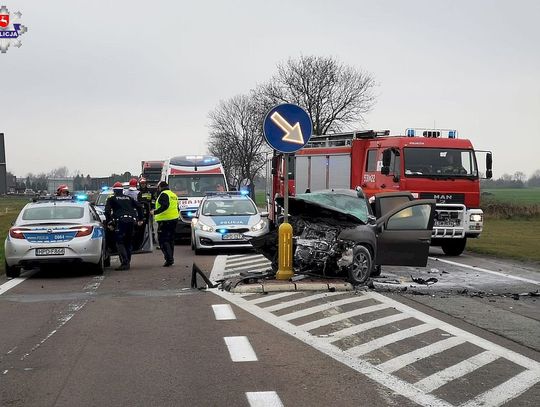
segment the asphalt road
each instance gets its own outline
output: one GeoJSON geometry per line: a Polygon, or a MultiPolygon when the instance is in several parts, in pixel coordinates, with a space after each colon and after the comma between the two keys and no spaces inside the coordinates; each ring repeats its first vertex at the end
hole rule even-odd
{"type": "MultiPolygon", "coordinates": [[[[418,288],[431,291],[428,295],[412,294],[411,284],[403,280],[397,285],[383,282],[373,291],[327,295],[318,293],[284,293],[277,297],[258,295],[243,297],[226,293],[189,289],[193,259],[189,246],[176,246],[176,265],[163,269],[160,254],[135,256],[131,271],[123,272],[108,269],[103,277],[67,268],[22,274],[28,279],[11,288],[16,281],[0,280],[0,406],[221,406],[225,405],[244,406],[335,406],[371,405],[375,406],[454,405],[482,401],[478,397],[495,387],[485,405],[537,406],[540,398],[538,362],[538,303],[536,297],[501,297],[506,293],[532,287],[527,281],[517,280],[512,284],[491,282],[473,290],[496,294],[473,297],[455,292],[453,284],[418,288]],[[439,354],[439,359],[428,364],[403,365],[403,356],[410,355],[416,345],[411,340],[411,334],[425,347],[441,339],[454,341],[461,346],[439,354]],[[339,352],[328,345],[332,334],[347,329],[357,333],[339,342],[339,352]],[[506,382],[514,388],[523,387],[522,391],[511,398],[500,396],[506,382]],[[357,311],[363,307],[376,307],[373,313],[357,311]],[[466,304],[466,313],[458,303],[472,300],[474,305],[466,304]],[[376,322],[384,318],[393,321],[389,326],[376,322]],[[520,306],[509,309],[505,302],[520,306]],[[458,363],[461,370],[448,369],[458,363]],[[505,330],[515,332],[515,339],[505,330]]],[[[445,263],[445,275],[440,266],[413,271],[425,277],[439,273],[438,278],[454,275],[458,286],[467,268],[445,263]]],[[[411,270],[391,268],[382,270],[387,279],[405,279],[411,270]]],[[[197,256],[196,262],[208,275],[214,264],[215,256],[197,256]]],[[[524,278],[539,279],[526,267],[517,271],[524,278]]],[[[483,259],[485,268],[493,269],[493,260],[483,259]]],[[[498,263],[504,273],[509,263],[498,263]]],[[[479,261],[463,257],[458,261],[479,261]]]]}

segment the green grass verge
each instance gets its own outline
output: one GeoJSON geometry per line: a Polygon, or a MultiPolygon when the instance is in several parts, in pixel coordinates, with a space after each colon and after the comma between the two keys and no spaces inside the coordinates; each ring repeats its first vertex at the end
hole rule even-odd
{"type": "Polygon", "coordinates": [[[484,230],[479,239],[469,239],[467,243],[467,250],[477,253],[491,255],[502,258],[510,258],[525,261],[540,262],[540,217],[525,219],[486,219],[484,223],[484,230]]]}
{"type": "Polygon", "coordinates": [[[4,242],[10,227],[24,205],[29,202],[29,198],[7,196],[9,197],[0,197],[0,272],[4,274],[4,242]]]}
{"type": "Polygon", "coordinates": [[[515,188],[493,189],[482,189],[482,202],[486,201],[493,201],[501,203],[508,203],[522,205],[536,205],[540,204],[540,188],[536,187],[534,188],[515,188]]]}

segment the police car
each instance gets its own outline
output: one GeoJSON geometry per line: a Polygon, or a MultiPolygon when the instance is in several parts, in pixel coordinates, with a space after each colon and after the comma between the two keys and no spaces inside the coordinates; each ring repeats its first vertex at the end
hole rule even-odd
{"type": "Polygon", "coordinates": [[[6,275],[13,278],[18,277],[22,268],[28,269],[48,263],[89,263],[97,274],[103,274],[104,268],[110,261],[106,248],[104,227],[98,214],[89,202],[70,198],[51,197],[46,199],[42,199],[27,204],[21,211],[13,225],[10,229],[5,242],[5,265],[6,275]]]}
{"type": "Polygon", "coordinates": [[[255,203],[245,194],[241,192],[217,192],[208,194],[202,201],[191,223],[191,245],[196,254],[200,254],[204,249],[235,248],[252,248],[247,238],[264,235],[270,231],[267,218],[268,213],[259,213],[255,203]]]}

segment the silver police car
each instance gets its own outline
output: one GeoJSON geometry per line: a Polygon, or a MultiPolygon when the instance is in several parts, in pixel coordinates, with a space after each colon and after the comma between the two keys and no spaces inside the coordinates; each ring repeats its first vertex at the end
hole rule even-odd
{"type": "Polygon", "coordinates": [[[247,238],[264,235],[270,231],[267,218],[268,214],[264,212],[260,213],[255,204],[248,196],[240,192],[220,192],[209,194],[203,199],[195,216],[192,220],[191,229],[191,245],[196,254],[200,254],[204,249],[237,248],[252,248],[251,244],[247,238]]]}
{"type": "Polygon", "coordinates": [[[98,214],[88,201],[53,197],[27,204],[21,211],[13,225],[10,229],[5,242],[5,268],[7,276],[12,278],[19,277],[21,268],[28,269],[48,263],[89,263],[97,274],[102,274],[105,266],[110,260],[107,253],[105,239],[105,230],[98,214]]]}

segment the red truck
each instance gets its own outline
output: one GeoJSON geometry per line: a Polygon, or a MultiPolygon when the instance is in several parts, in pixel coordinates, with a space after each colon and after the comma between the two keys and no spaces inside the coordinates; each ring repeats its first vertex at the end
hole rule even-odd
{"type": "Polygon", "coordinates": [[[142,171],[140,176],[145,178],[147,180],[147,184],[148,188],[152,191],[157,191],[157,184],[161,181],[162,175],[162,171],[165,163],[164,159],[163,161],[141,161],[141,171],[142,171]]]}
{"type": "MultiPolygon", "coordinates": [[[[431,242],[432,246],[441,246],[446,255],[460,255],[464,250],[467,238],[478,238],[483,229],[483,212],[480,208],[480,174],[478,169],[476,152],[470,140],[458,138],[456,130],[430,129],[406,129],[406,135],[391,136],[389,131],[359,131],[327,135],[313,136],[306,147],[289,157],[289,190],[291,195],[317,190],[360,187],[369,198],[382,192],[409,191],[415,199],[435,199],[437,203],[435,219],[431,242]]],[[[281,210],[275,203],[275,197],[283,195],[284,178],[282,172],[284,155],[274,153],[271,162],[271,171],[268,175],[267,201],[270,220],[275,222],[281,210]]],[[[492,178],[492,153],[482,150],[486,155],[486,178],[492,178]]]]}

